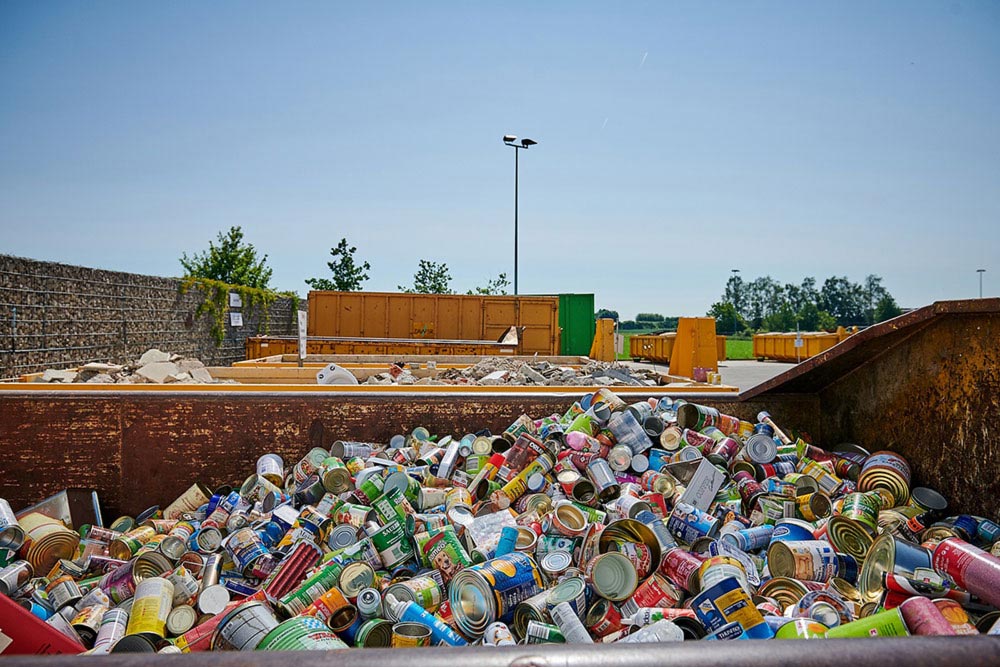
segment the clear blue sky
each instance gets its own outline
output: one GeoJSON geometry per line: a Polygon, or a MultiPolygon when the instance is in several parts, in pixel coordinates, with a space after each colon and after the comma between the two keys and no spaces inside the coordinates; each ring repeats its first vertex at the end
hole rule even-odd
{"type": "Polygon", "coordinates": [[[701,315],[719,295],[732,268],[785,281],[843,273],[855,281],[876,272],[904,307],[978,294],[977,268],[986,268],[986,294],[1000,292],[1000,2],[800,2],[500,3],[0,2],[0,11],[0,253],[159,275],[180,275],[179,254],[203,249],[219,230],[241,224],[249,240],[269,255],[276,288],[305,292],[304,278],[325,274],[329,248],[345,235],[372,264],[370,290],[390,290],[410,280],[420,258],[447,262],[461,291],[513,267],[513,150],[500,143],[504,132],[534,138],[541,143],[521,156],[521,293],[595,292],[598,307],[615,307],[627,318],[639,311],[701,315]]]}

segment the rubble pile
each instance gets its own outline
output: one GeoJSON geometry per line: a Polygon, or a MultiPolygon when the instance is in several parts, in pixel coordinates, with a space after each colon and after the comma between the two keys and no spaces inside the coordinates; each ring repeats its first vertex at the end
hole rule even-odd
{"type": "Polygon", "coordinates": [[[526,362],[520,360],[490,357],[464,369],[443,369],[433,377],[418,377],[409,369],[397,364],[388,372],[370,376],[365,383],[372,385],[444,385],[515,386],[658,386],[661,376],[653,371],[633,368],[624,364],[592,361],[575,368],[546,361],[526,362]]]}
{"type": "Polygon", "coordinates": [[[34,381],[48,383],[130,384],[164,384],[171,383],[194,384],[208,384],[217,382],[206,368],[204,363],[195,358],[189,358],[152,348],[148,350],[137,360],[131,364],[123,365],[96,362],[86,364],[75,370],[64,370],[48,369],[34,381]]]}

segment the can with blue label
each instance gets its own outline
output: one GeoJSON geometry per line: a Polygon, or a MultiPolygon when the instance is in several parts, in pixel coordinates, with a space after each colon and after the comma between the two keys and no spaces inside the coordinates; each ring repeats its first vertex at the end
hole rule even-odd
{"type": "Polygon", "coordinates": [[[716,517],[689,504],[679,502],[675,506],[667,522],[667,529],[678,539],[689,544],[702,537],[714,537],[718,532],[721,523],[716,517]]]}
{"type": "Polygon", "coordinates": [[[794,541],[815,540],[814,527],[809,523],[802,520],[791,518],[785,518],[776,522],[770,539],[770,543],[786,541],[794,541]]]}
{"type": "Polygon", "coordinates": [[[514,609],[519,603],[543,591],[543,583],[540,571],[535,561],[529,556],[521,552],[514,552],[462,570],[453,577],[450,588],[449,602],[455,622],[460,630],[469,637],[480,637],[490,624],[497,621],[508,623],[512,622],[514,609]]]}
{"type": "Polygon", "coordinates": [[[732,623],[738,624],[741,633],[731,629],[732,635],[726,634],[725,638],[737,639],[743,635],[750,639],[770,639],[775,635],[765,622],[761,613],[755,606],[736,578],[727,577],[700,592],[692,601],[692,609],[710,634],[715,633],[732,623]]]}

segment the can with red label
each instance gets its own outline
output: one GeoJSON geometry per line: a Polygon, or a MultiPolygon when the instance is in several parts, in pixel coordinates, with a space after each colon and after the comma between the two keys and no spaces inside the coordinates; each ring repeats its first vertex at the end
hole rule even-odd
{"type": "Polygon", "coordinates": [[[932,563],[935,570],[948,577],[961,587],[996,607],[1000,607],[1000,559],[958,538],[947,538],[934,549],[932,563]]]}

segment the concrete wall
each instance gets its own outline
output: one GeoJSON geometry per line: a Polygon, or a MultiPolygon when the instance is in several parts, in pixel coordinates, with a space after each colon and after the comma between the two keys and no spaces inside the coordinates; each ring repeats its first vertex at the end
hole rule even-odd
{"type": "Polygon", "coordinates": [[[266,323],[263,313],[239,307],[231,310],[243,313],[243,327],[230,327],[228,317],[223,344],[219,346],[212,334],[210,316],[197,317],[196,312],[204,293],[196,289],[181,295],[179,279],[109,271],[0,255],[0,378],[8,378],[49,368],[71,368],[92,361],[125,362],[137,359],[146,349],[157,347],[165,351],[199,358],[208,365],[227,365],[244,358],[244,339],[261,332],[273,335],[296,335],[297,327],[290,299],[279,299],[272,305],[266,323]]]}

